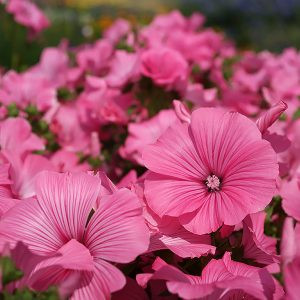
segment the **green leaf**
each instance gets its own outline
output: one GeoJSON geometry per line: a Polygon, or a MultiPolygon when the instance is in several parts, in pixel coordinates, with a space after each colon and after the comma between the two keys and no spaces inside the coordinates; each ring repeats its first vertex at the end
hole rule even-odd
{"type": "Polygon", "coordinates": [[[17,280],[23,277],[23,274],[21,270],[17,269],[16,265],[15,264],[11,259],[12,258],[8,257],[5,256],[0,258],[0,264],[2,272],[2,283],[3,285],[7,285],[7,284],[17,280]]]}

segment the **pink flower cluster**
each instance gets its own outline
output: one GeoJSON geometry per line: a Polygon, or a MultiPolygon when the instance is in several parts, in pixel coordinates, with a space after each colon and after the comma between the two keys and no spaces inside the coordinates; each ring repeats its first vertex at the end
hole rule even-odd
{"type": "Polygon", "coordinates": [[[204,17],[198,13],[186,18],[176,11],[157,17],[148,26],[136,29],[124,20],[119,20],[95,42],[72,48],[65,44],[44,50],[38,64],[21,73],[9,69],[0,76],[0,255],[10,257],[24,277],[0,285],[3,292],[14,293],[25,288],[39,293],[55,285],[61,298],[82,299],[298,299],[300,276],[299,223],[300,219],[300,54],[294,49],[286,49],[282,54],[241,52],[222,34],[204,26],[204,17]]]}

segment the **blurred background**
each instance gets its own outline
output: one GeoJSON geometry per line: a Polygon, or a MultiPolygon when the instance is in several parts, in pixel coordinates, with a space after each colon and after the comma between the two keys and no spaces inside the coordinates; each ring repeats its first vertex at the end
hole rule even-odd
{"type": "Polygon", "coordinates": [[[45,47],[58,45],[65,37],[73,47],[84,42],[90,42],[100,37],[103,30],[112,24],[115,19],[121,17],[127,19],[134,24],[147,24],[157,13],[165,13],[174,9],[180,10],[185,16],[197,11],[202,13],[207,17],[206,25],[225,32],[233,40],[239,48],[246,49],[261,50],[266,49],[275,52],[279,52],[284,48],[292,46],[300,49],[300,0],[150,0],[51,0],[35,0],[34,2],[44,11],[53,24],[33,41],[29,42],[27,36],[25,28],[13,22],[11,16],[7,14],[1,5],[0,12],[0,64],[6,68],[13,68],[21,70],[37,62],[40,52],[45,47]]]}

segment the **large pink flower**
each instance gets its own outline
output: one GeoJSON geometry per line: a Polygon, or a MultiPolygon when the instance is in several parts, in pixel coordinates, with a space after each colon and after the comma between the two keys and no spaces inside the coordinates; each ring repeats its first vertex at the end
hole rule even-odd
{"type": "Polygon", "coordinates": [[[222,110],[213,108],[201,108],[192,113],[190,125],[178,123],[172,126],[160,137],[156,143],[147,147],[143,154],[144,163],[150,172],[145,181],[145,196],[150,207],[160,216],[166,215],[178,217],[180,222],[185,228],[194,233],[201,234],[207,233],[217,230],[222,224],[231,225],[239,224],[247,214],[257,212],[263,209],[271,200],[276,188],[275,181],[278,174],[278,165],[276,161],[276,155],[269,142],[262,139],[260,132],[254,123],[239,113],[226,112],[222,110]]]}
{"type": "Polygon", "coordinates": [[[121,289],[125,284],[125,277],[119,270],[108,262],[127,263],[134,260],[136,256],[147,250],[149,239],[149,234],[142,216],[140,203],[136,196],[127,189],[122,189],[102,198],[98,208],[88,222],[88,217],[99,193],[101,187],[99,178],[84,173],[62,174],[51,172],[42,172],[38,177],[36,183],[36,191],[37,199],[28,199],[21,202],[5,214],[0,223],[2,242],[8,241],[13,244],[21,240],[34,254],[50,257],[36,265],[28,279],[29,285],[38,290],[43,290],[54,284],[59,284],[71,279],[73,283],[73,294],[72,299],[108,299],[111,292],[121,289]]]}

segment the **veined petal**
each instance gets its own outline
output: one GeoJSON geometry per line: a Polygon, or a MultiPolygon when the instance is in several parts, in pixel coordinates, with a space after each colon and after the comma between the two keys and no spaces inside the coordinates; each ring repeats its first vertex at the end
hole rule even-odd
{"type": "Polygon", "coordinates": [[[85,243],[93,256],[110,261],[122,263],[127,263],[135,259],[135,257],[147,250],[149,243],[149,232],[143,219],[141,205],[136,195],[127,189],[121,189],[111,195],[108,195],[104,197],[95,213],[92,217],[87,227],[85,237],[85,243]]]}
{"type": "Polygon", "coordinates": [[[51,219],[54,225],[68,240],[73,238],[79,241],[82,240],[84,231],[88,216],[96,200],[100,190],[99,180],[95,177],[84,173],[67,173],[63,174],[52,172],[43,172],[38,175],[36,182],[36,192],[38,200],[43,210],[51,219]]]}
{"type": "Polygon", "coordinates": [[[65,237],[58,231],[51,217],[46,215],[36,199],[26,199],[28,200],[21,201],[7,212],[0,221],[0,229],[1,235],[8,238],[13,243],[21,241],[28,246],[30,250],[39,255],[45,255],[54,254],[66,241],[65,237]]]}
{"type": "Polygon", "coordinates": [[[121,289],[125,286],[126,282],[125,276],[123,275],[121,271],[114,266],[102,260],[95,260],[94,263],[95,268],[94,273],[92,280],[85,274],[81,282],[82,286],[76,290],[70,300],[87,300],[85,299],[94,300],[99,300],[110,299],[110,295],[111,293],[121,289]]]}

